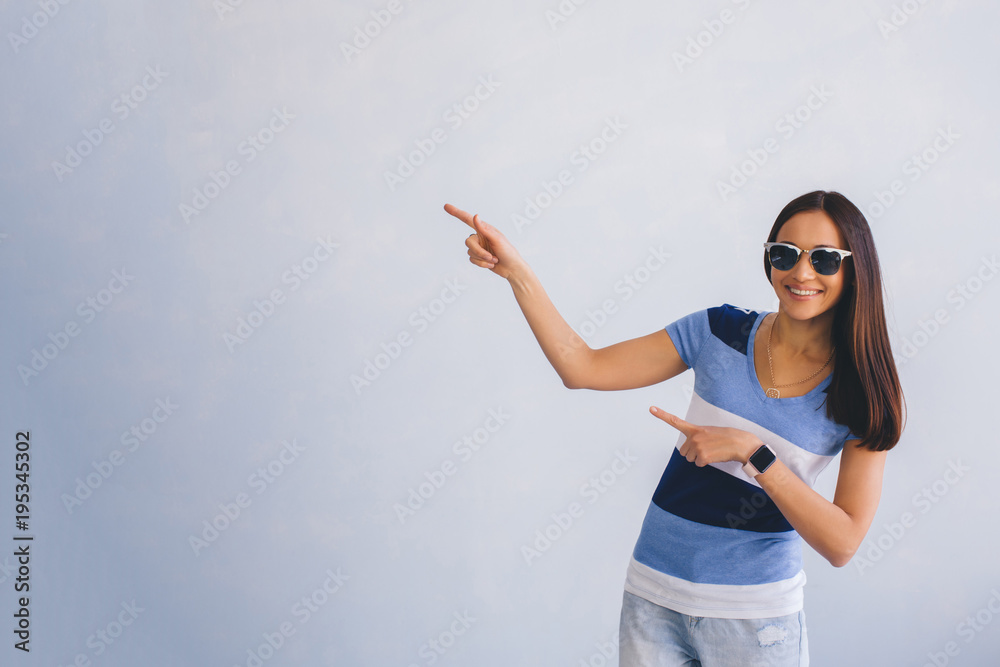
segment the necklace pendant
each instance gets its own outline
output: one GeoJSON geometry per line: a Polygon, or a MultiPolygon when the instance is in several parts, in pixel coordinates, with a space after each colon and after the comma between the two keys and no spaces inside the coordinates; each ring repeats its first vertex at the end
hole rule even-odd
{"type": "Polygon", "coordinates": [[[766,389],[766,396],[770,398],[776,398],[774,399],[780,398],[780,391],[773,387],[766,389]]]}

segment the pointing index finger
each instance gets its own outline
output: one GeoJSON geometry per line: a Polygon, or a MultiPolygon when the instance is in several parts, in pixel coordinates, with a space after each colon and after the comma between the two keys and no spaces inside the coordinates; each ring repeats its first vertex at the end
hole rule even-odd
{"type": "Polygon", "coordinates": [[[449,203],[444,204],[444,210],[451,215],[461,220],[475,230],[475,226],[473,222],[473,215],[463,210],[456,207],[449,203]]]}
{"type": "MultiPolygon", "coordinates": [[[[474,229],[476,233],[479,245],[488,252],[493,254],[493,248],[489,241],[476,227],[474,220],[479,214],[473,215],[450,204],[445,204],[444,208],[446,212],[458,218],[474,229]]],[[[481,217],[480,224],[482,224],[481,217]]]]}
{"type": "Polygon", "coordinates": [[[650,407],[650,413],[672,426],[686,435],[690,435],[690,431],[693,430],[693,426],[684,420],[676,416],[666,412],[654,406],[650,407]]]}

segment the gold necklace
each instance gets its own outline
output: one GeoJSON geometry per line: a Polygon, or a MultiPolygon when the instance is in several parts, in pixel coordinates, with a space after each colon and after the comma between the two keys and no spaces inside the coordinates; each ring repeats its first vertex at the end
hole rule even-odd
{"type": "Polygon", "coordinates": [[[803,380],[794,383],[790,383],[782,385],[775,385],[774,381],[770,341],[774,325],[777,319],[777,314],[769,329],[768,341],[767,348],[771,381],[772,386],[767,389],[765,393],[767,397],[774,398],[780,398],[780,391],[775,387],[783,387],[792,386],[810,380],[823,370],[830,362],[834,356],[835,348],[831,351],[831,355],[823,366],[811,375],[803,380]]]}

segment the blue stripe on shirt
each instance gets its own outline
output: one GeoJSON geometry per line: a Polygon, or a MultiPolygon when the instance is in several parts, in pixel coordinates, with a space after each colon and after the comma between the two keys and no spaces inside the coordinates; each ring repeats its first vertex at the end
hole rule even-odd
{"type": "Polygon", "coordinates": [[[751,585],[769,583],[794,577],[802,568],[801,537],[795,532],[765,534],[701,524],[674,515],[651,503],[648,509],[633,555],[636,560],[658,571],[696,583],[735,585],[751,585]]]}

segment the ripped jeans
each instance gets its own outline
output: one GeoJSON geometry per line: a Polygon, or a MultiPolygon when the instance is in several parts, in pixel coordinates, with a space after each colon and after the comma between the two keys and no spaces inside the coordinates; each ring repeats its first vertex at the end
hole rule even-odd
{"type": "Polygon", "coordinates": [[[626,591],[624,595],[619,634],[620,667],[809,667],[808,650],[804,612],[771,618],[751,619],[729,619],[689,616],[655,604],[626,591]]]}

